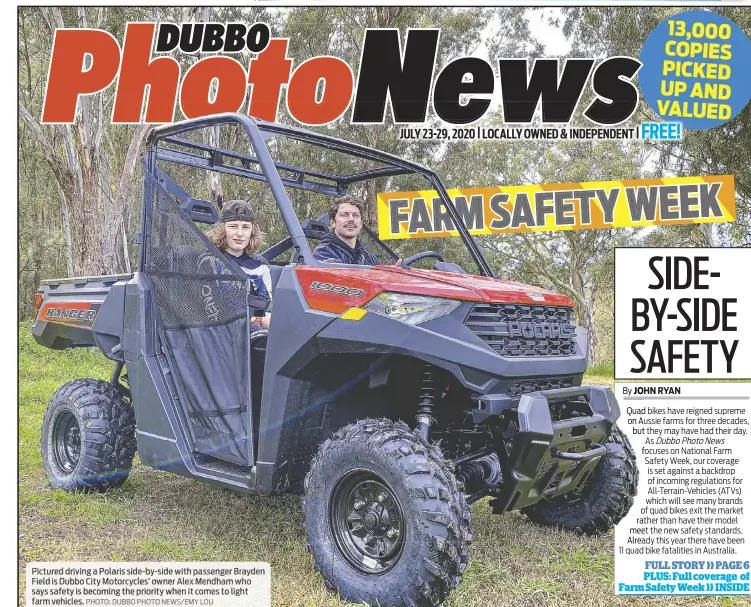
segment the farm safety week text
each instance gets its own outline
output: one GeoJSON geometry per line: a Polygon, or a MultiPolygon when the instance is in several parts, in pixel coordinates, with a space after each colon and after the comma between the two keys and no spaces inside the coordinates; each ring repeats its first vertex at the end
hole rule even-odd
{"type": "MultiPolygon", "coordinates": [[[[460,217],[473,235],[563,230],[594,229],[735,221],[736,213],[733,175],[717,176],[590,182],[570,184],[507,186],[476,188],[449,189],[448,193],[460,217]]],[[[384,240],[393,239],[454,236],[458,233],[443,201],[436,191],[383,192],[377,195],[378,209],[379,237],[384,240]]]]}

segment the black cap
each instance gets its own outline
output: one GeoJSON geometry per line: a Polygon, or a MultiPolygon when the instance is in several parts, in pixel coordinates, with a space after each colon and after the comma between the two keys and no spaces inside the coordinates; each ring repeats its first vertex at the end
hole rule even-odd
{"type": "Polygon", "coordinates": [[[255,222],[255,214],[249,203],[243,200],[232,200],[225,203],[221,211],[219,221],[224,223],[232,221],[240,221],[255,222]]]}

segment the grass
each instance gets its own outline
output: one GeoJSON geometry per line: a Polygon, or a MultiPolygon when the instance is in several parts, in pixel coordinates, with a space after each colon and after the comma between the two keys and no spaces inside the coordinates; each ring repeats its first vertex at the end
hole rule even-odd
{"type": "Polygon", "coordinates": [[[596,385],[605,385],[612,388],[614,385],[614,366],[611,362],[606,364],[601,364],[589,368],[585,376],[584,381],[585,384],[596,385]]]}
{"type": "MultiPolygon", "coordinates": [[[[40,430],[46,405],[53,392],[66,382],[83,377],[108,378],[112,364],[96,351],[85,349],[56,352],[39,347],[30,336],[30,324],[20,324],[19,395],[19,465],[20,605],[25,604],[25,564],[30,561],[268,561],[272,571],[272,604],[285,606],[336,607],[350,605],[326,590],[306,549],[299,498],[291,495],[269,498],[251,497],[194,480],[146,468],[136,461],[130,477],[122,489],[107,495],[73,495],[51,489],[46,481],[39,452],[40,430]]],[[[697,597],[669,598],[614,597],[613,592],[613,537],[581,538],[569,533],[534,526],[518,513],[495,516],[484,499],[473,506],[473,529],[476,534],[471,563],[461,584],[446,603],[447,607],[512,606],[606,606],[713,605],[725,607],[749,604],[746,599],[697,597]]],[[[612,384],[612,373],[598,368],[599,374],[588,376],[586,382],[612,384]]]]}

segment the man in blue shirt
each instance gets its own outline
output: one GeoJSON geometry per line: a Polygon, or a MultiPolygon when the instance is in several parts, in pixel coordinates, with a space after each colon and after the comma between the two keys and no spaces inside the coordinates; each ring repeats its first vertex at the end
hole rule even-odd
{"type": "Polygon", "coordinates": [[[329,210],[332,232],[327,233],[313,251],[314,258],[320,261],[338,263],[372,266],[379,264],[379,260],[358,241],[358,236],[362,229],[362,220],[363,202],[349,194],[334,199],[329,210]]]}

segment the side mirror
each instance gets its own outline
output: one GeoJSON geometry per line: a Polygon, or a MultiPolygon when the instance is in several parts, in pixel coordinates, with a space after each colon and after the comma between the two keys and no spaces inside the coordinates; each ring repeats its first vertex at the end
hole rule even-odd
{"type": "Polygon", "coordinates": [[[320,240],[329,231],[327,225],[325,222],[318,220],[306,219],[303,223],[302,227],[303,231],[307,238],[316,239],[320,240]]]}
{"type": "Polygon", "coordinates": [[[191,220],[195,222],[212,224],[217,222],[219,218],[218,213],[214,206],[210,203],[199,199],[188,198],[181,204],[181,208],[187,213],[191,220]]]}

